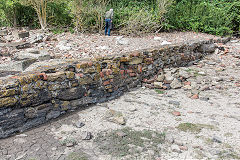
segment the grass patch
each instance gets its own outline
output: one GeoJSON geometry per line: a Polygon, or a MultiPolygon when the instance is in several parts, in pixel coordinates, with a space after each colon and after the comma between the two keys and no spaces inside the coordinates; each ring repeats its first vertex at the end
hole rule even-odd
{"type": "Polygon", "coordinates": [[[81,152],[77,153],[78,152],[73,152],[69,154],[66,158],[66,160],[88,160],[87,155],[85,153],[81,152]]]}
{"type": "Polygon", "coordinates": [[[190,72],[188,73],[195,71],[193,69],[189,68],[184,71],[188,72],[190,72]]]}
{"type": "Polygon", "coordinates": [[[219,159],[237,159],[235,160],[240,159],[240,155],[239,155],[235,152],[228,150],[230,151],[225,150],[223,151],[221,151],[219,155],[219,159]]]}
{"type": "Polygon", "coordinates": [[[182,118],[175,118],[176,121],[182,121],[182,118]]]}
{"type": "Polygon", "coordinates": [[[212,125],[202,124],[185,123],[184,123],[182,123],[178,125],[177,128],[182,131],[187,132],[197,133],[202,132],[200,131],[204,128],[206,129],[215,130],[216,128],[216,127],[212,125]]]}
{"type": "Polygon", "coordinates": [[[77,141],[74,139],[69,137],[61,141],[60,142],[61,145],[65,146],[69,143],[72,143],[73,145],[77,144],[77,141]]]}
{"type": "Polygon", "coordinates": [[[204,139],[205,143],[209,145],[212,145],[213,144],[213,140],[209,138],[205,138],[207,139],[204,139]]]}
{"type": "Polygon", "coordinates": [[[159,89],[155,89],[155,93],[156,92],[159,94],[164,94],[164,91],[159,89]]]}
{"type": "Polygon", "coordinates": [[[232,137],[233,135],[233,133],[228,133],[230,132],[226,133],[223,135],[226,137],[232,137]]]}
{"type": "Polygon", "coordinates": [[[60,34],[64,32],[64,30],[60,28],[54,28],[53,30],[52,28],[52,33],[55,34],[60,34]]]}
{"type": "Polygon", "coordinates": [[[165,139],[165,135],[164,133],[160,133],[153,131],[149,130],[137,131],[130,128],[126,128],[122,129],[109,132],[102,132],[97,135],[94,141],[98,144],[99,148],[101,151],[107,153],[105,154],[110,154],[113,156],[119,157],[123,157],[127,155],[137,156],[141,154],[140,153],[148,151],[149,149],[153,150],[155,155],[159,155],[160,149],[158,148],[159,144],[163,144],[165,139]],[[119,136],[118,133],[120,132],[124,133],[125,136],[119,136]]]}

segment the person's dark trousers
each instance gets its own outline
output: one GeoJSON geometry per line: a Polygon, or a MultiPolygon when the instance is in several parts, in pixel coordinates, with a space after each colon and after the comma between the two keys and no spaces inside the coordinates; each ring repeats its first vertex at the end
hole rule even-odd
{"type": "Polygon", "coordinates": [[[111,26],[111,19],[105,19],[106,24],[105,27],[105,35],[109,34],[107,35],[110,36],[111,26]]]}

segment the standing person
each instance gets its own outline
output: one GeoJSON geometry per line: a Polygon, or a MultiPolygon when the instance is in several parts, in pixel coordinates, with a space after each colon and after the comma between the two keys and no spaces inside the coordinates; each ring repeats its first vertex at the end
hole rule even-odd
{"type": "Polygon", "coordinates": [[[110,9],[110,10],[106,12],[105,17],[105,23],[106,21],[105,30],[105,35],[107,35],[107,33],[109,37],[110,35],[111,28],[112,24],[113,14],[113,9],[110,9]]]}

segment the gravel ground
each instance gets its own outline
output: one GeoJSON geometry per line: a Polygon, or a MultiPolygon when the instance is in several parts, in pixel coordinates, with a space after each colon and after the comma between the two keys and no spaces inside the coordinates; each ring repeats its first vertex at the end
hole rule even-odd
{"type": "Polygon", "coordinates": [[[155,159],[159,160],[166,159],[240,159],[240,80],[240,64],[239,60],[240,56],[240,40],[236,39],[225,45],[220,44],[226,51],[217,50],[214,54],[208,56],[197,64],[183,69],[196,73],[202,73],[189,78],[188,81],[191,82],[191,88],[187,89],[183,86],[182,88],[161,91],[142,87],[126,93],[118,99],[105,103],[93,105],[49,123],[21,134],[5,139],[0,139],[0,160],[6,160],[24,159],[49,160],[90,159],[94,160],[121,159],[155,159]],[[164,137],[164,141],[156,145],[160,132],[164,137]],[[196,91],[199,92],[199,97],[191,97],[196,91]]]}
{"type": "Polygon", "coordinates": [[[61,35],[55,36],[58,41],[49,43],[51,49],[49,49],[53,56],[61,58],[79,58],[94,57],[99,55],[103,56],[107,55],[125,53],[131,51],[149,48],[160,46],[163,43],[170,43],[172,44],[192,41],[201,39],[199,40],[213,39],[217,37],[215,36],[201,33],[189,32],[175,32],[171,33],[165,33],[146,35],[142,37],[123,37],[116,35],[110,36],[96,35],[98,34],[90,35],[73,35],[69,33],[65,33],[61,35]],[[59,46],[69,46],[67,47],[61,47],[59,46]],[[157,36],[157,41],[156,39],[157,36]]]}
{"type": "MultiPolygon", "coordinates": [[[[42,40],[41,44],[38,42],[31,45],[32,48],[37,49],[43,49],[47,50],[53,59],[79,59],[91,57],[95,57],[100,55],[103,56],[107,55],[124,53],[132,51],[137,50],[155,47],[159,46],[163,44],[172,44],[192,41],[199,40],[204,40],[217,38],[216,36],[205,34],[204,33],[186,32],[161,33],[157,34],[149,34],[142,37],[125,37],[117,35],[108,36],[104,36],[99,34],[84,34],[76,35],[69,33],[65,33],[54,35],[51,33],[43,33],[38,30],[31,30],[29,38],[19,39],[15,39],[10,35],[1,38],[5,41],[9,41],[9,43],[25,41],[28,42],[34,39],[38,38],[42,40]]],[[[0,47],[0,63],[7,63],[11,61],[15,61],[14,57],[19,51],[23,51],[27,49],[16,49],[9,47],[0,47]]]]}

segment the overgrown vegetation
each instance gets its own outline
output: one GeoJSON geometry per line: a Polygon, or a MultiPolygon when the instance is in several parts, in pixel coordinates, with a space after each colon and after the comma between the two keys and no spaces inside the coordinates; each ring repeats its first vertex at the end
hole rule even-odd
{"type": "Polygon", "coordinates": [[[149,150],[153,150],[155,155],[159,155],[160,150],[159,147],[160,146],[164,143],[165,138],[165,134],[149,130],[137,131],[130,128],[125,128],[105,133],[107,132],[102,132],[97,135],[95,139],[95,141],[99,146],[101,151],[105,153],[110,154],[116,157],[123,157],[127,155],[133,155],[131,156],[136,157],[141,153],[146,152],[149,150]]]}
{"type": "Polygon", "coordinates": [[[201,124],[186,123],[182,123],[178,125],[177,128],[182,131],[186,132],[199,133],[200,133],[203,128],[212,130],[216,130],[217,128],[214,126],[213,125],[201,124]]]}
{"type": "Polygon", "coordinates": [[[174,5],[172,5],[168,12],[166,16],[167,20],[166,25],[166,29],[186,30],[192,30],[198,32],[204,32],[219,35],[227,35],[239,32],[240,28],[240,0],[211,0],[213,1],[207,0],[177,0],[174,5]]]}
{"type": "Polygon", "coordinates": [[[67,155],[66,160],[88,160],[87,156],[84,152],[80,151],[76,152],[73,152],[67,155]]]}
{"type": "Polygon", "coordinates": [[[175,30],[203,32],[219,35],[226,35],[237,34],[240,29],[240,0],[158,0],[0,0],[0,26],[29,26],[33,28],[44,28],[48,27],[53,28],[75,28],[75,31],[82,32],[102,32],[104,28],[104,13],[112,7],[114,10],[114,29],[121,34],[138,35],[145,33],[153,33],[163,31],[168,31],[175,30]]]}

